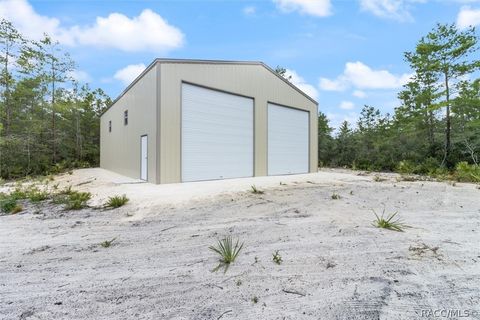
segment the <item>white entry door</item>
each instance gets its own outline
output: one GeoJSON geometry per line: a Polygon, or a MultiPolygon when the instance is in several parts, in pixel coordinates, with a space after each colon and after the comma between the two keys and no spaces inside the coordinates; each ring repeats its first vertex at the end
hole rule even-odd
{"type": "Polygon", "coordinates": [[[140,160],[141,166],[140,175],[140,179],[143,180],[147,181],[148,179],[148,172],[147,168],[148,164],[148,137],[147,135],[143,135],[142,137],[141,135],[141,162],[140,160]]]}
{"type": "Polygon", "coordinates": [[[309,170],[309,112],[269,103],[268,106],[268,175],[307,173],[309,170]]]}
{"type": "Polygon", "coordinates": [[[253,177],[254,148],[253,143],[253,99],[189,84],[182,83],[182,129],[181,133],[182,139],[182,181],[195,181],[242,177],[253,177]]]}

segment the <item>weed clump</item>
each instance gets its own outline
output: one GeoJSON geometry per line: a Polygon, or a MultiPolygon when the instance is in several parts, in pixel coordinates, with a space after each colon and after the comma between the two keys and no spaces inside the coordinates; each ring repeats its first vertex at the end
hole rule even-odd
{"type": "Polygon", "coordinates": [[[264,194],[264,191],[263,191],[259,189],[254,185],[252,185],[251,188],[251,192],[254,194],[264,194]]]}
{"type": "Polygon", "coordinates": [[[272,258],[273,262],[279,265],[283,262],[281,255],[280,255],[278,250],[276,251],[272,254],[273,257],[272,258]]]}
{"type": "Polygon", "coordinates": [[[121,196],[117,196],[109,197],[106,203],[105,202],[105,207],[116,208],[120,207],[126,204],[129,200],[126,196],[127,195],[123,195],[121,196]]]}
{"type": "Polygon", "coordinates": [[[383,209],[382,215],[378,216],[376,212],[372,210],[374,213],[376,218],[373,222],[373,226],[380,228],[396,231],[401,232],[405,231],[403,230],[409,226],[405,224],[398,218],[396,218],[398,212],[396,212],[392,214],[390,214],[385,217],[385,209],[383,209]]]}
{"type": "Polygon", "coordinates": [[[109,248],[113,243],[116,239],[116,237],[110,240],[106,240],[100,243],[100,245],[104,248],[109,248]]]}
{"type": "Polygon", "coordinates": [[[240,243],[238,239],[234,242],[231,236],[227,236],[225,239],[219,240],[216,246],[210,246],[209,249],[216,253],[220,256],[219,260],[220,264],[213,270],[214,272],[223,267],[225,268],[224,272],[226,272],[231,263],[233,263],[237,257],[243,247],[244,243],[240,243]]]}

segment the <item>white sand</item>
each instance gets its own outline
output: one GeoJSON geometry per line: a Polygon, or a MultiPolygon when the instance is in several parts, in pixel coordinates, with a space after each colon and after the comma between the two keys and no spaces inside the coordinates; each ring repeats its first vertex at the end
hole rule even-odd
{"type": "Polygon", "coordinates": [[[386,181],[374,182],[374,174],[364,175],[344,170],[325,170],[315,174],[239,179],[167,185],[154,185],[133,180],[99,169],[86,169],[56,178],[56,183],[93,193],[92,205],[102,204],[107,197],[116,194],[126,194],[132,201],[124,207],[107,211],[88,209],[75,212],[63,212],[51,205],[28,206],[28,213],[0,217],[0,319],[427,319],[428,310],[452,309],[464,312],[476,311],[478,315],[464,319],[480,319],[480,191],[472,184],[451,184],[439,182],[397,182],[394,174],[380,174],[386,181]],[[227,272],[210,272],[217,264],[215,255],[207,248],[228,233],[246,242],[238,259],[227,272]],[[384,205],[388,212],[398,211],[401,218],[412,227],[401,233],[371,227],[374,209],[380,214],[384,205]],[[277,265],[272,262],[272,252],[280,251],[284,263],[277,265]],[[247,192],[252,184],[265,191],[262,196],[247,192]],[[110,248],[102,248],[98,243],[117,237],[110,248]],[[342,196],[337,201],[330,198],[334,192],[342,196]]]}

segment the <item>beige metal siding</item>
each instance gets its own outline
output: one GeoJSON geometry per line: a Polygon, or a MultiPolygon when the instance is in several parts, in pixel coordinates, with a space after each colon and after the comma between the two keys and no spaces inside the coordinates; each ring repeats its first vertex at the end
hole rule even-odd
{"type": "Polygon", "coordinates": [[[101,117],[101,132],[100,147],[101,151],[100,164],[101,167],[121,174],[130,177],[140,179],[140,148],[141,136],[147,134],[148,136],[148,181],[154,183],[159,183],[157,175],[157,109],[157,75],[158,63],[145,74],[124,93],[101,117]],[[128,109],[128,125],[124,126],[124,111],[128,109]],[[108,122],[112,120],[112,132],[108,132],[108,122]]]}
{"type": "Polygon", "coordinates": [[[255,140],[255,155],[254,176],[267,176],[267,106],[269,102],[305,110],[310,112],[310,172],[316,172],[318,164],[317,143],[317,105],[305,96],[280,79],[270,71],[261,65],[235,64],[181,63],[161,62],[160,67],[160,113],[159,119],[160,127],[160,183],[173,183],[181,181],[181,85],[183,81],[254,98],[255,116],[254,120],[255,140]]]}

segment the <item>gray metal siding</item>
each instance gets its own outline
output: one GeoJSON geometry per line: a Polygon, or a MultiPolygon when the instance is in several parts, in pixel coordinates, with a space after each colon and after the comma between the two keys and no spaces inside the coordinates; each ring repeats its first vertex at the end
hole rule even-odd
{"type": "Polygon", "coordinates": [[[147,72],[118,99],[101,117],[100,130],[101,130],[100,143],[100,167],[122,174],[129,177],[140,179],[140,137],[143,135],[148,135],[148,181],[154,183],[158,183],[157,170],[157,112],[158,108],[157,101],[157,64],[147,72]],[[128,125],[124,125],[123,118],[125,110],[128,110],[128,125]],[[112,132],[108,132],[108,122],[112,120],[112,132]]]}
{"type": "Polygon", "coordinates": [[[267,106],[269,102],[305,110],[310,112],[310,159],[309,172],[316,172],[318,164],[317,143],[317,105],[313,101],[279,78],[268,69],[259,64],[228,64],[188,63],[162,62],[160,66],[160,89],[161,93],[160,98],[160,183],[173,183],[181,181],[181,85],[183,81],[254,98],[255,102],[254,109],[254,130],[255,134],[254,153],[255,160],[254,171],[254,176],[262,176],[267,175],[267,106]]]}

